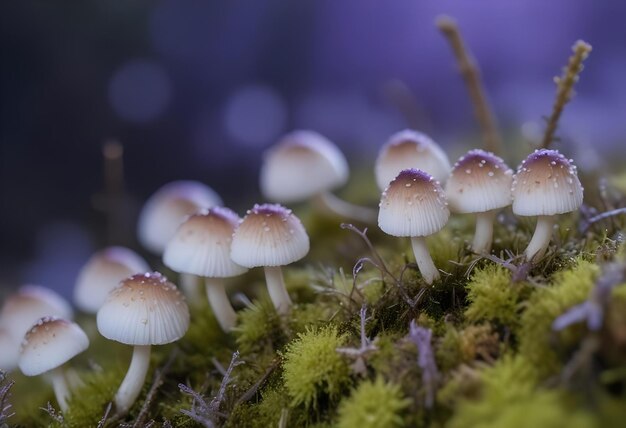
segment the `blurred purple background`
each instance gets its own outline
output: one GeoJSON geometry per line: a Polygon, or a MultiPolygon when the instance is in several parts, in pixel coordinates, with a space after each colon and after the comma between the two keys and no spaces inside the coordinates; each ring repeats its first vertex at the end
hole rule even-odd
{"type": "Polygon", "coordinates": [[[22,0],[0,4],[2,59],[1,71],[0,236],[0,290],[29,280],[69,292],[81,263],[103,242],[103,214],[94,209],[94,195],[103,190],[101,149],[103,141],[113,137],[124,144],[127,189],[138,207],[157,187],[173,179],[198,179],[214,187],[229,205],[241,210],[258,195],[257,176],[261,152],[284,132],[294,128],[313,128],[340,144],[353,166],[370,164],[385,137],[409,124],[388,97],[395,78],[405,83],[415,98],[418,125],[451,151],[451,159],[470,146],[467,140],[478,135],[469,100],[448,45],[433,25],[435,17],[442,13],[454,16],[477,59],[501,128],[511,134],[542,129],[541,116],[549,114],[555,91],[552,77],[560,72],[576,39],[583,38],[595,47],[577,89],[578,95],[564,114],[559,132],[574,148],[590,144],[595,148],[624,153],[626,130],[626,1],[530,0],[506,3],[500,0],[446,1],[393,0],[259,1],[144,0],[126,1],[71,0],[59,2],[22,0]]]}

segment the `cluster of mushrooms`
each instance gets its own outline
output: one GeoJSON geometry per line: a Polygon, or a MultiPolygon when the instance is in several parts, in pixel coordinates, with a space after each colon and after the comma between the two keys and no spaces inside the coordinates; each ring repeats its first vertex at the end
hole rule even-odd
{"type": "MultiPolygon", "coordinates": [[[[97,329],[105,338],[133,346],[134,350],[129,369],[114,398],[117,412],[123,414],[128,411],[141,391],[149,366],[151,346],[174,342],[184,336],[190,321],[187,301],[197,301],[199,278],[203,278],[209,303],[220,326],[227,333],[235,327],[237,316],[224,287],[224,279],[242,274],[251,268],[263,267],[270,299],[279,314],[288,314],[292,303],[285,287],[281,267],[305,257],[309,250],[309,238],[301,222],[292,211],[277,203],[294,203],[312,199],[316,206],[344,218],[373,223],[377,218],[379,227],[390,236],[410,237],[418,267],[425,282],[430,285],[440,277],[430,255],[424,239],[444,228],[451,212],[476,214],[476,228],[471,248],[478,254],[490,253],[496,212],[512,203],[515,215],[537,217],[536,230],[524,254],[530,263],[539,260],[546,252],[557,215],[575,210],[582,204],[583,190],[572,162],[555,150],[536,150],[523,161],[516,174],[496,155],[482,150],[471,150],[452,167],[444,151],[426,135],[407,129],[393,135],[380,151],[375,168],[376,181],[382,192],[379,210],[353,205],[338,198],[330,192],[346,183],[349,173],[346,159],[337,147],[323,136],[311,131],[296,131],[287,135],[268,151],[261,170],[260,185],[263,196],[276,203],[256,205],[242,219],[233,211],[223,206],[220,197],[206,185],[191,181],[176,181],[163,186],[146,203],[140,216],[138,228],[139,240],[146,249],[161,256],[165,266],[178,273],[183,294],[159,272],[151,272],[147,262],[132,250],[121,247],[107,247],[91,257],[78,275],[74,292],[74,303],[81,312],[97,315],[97,329]]],[[[0,368],[10,370],[18,366],[25,375],[33,376],[49,372],[59,406],[66,411],[68,397],[81,381],[61,366],[90,346],[88,336],[72,319],[72,307],[52,290],[36,286],[24,286],[6,300],[0,313],[0,368]]]]}

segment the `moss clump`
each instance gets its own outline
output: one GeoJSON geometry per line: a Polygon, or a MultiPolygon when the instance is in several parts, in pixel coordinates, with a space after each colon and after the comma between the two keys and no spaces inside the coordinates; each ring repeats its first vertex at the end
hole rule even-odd
{"type": "Polygon", "coordinates": [[[342,401],[339,407],[337,428],[388,428],[403,426],[403,418],[401,412],[409,405],[410,401],[403,397],[400,386],[387,383],[379,376],[375,381],[364,381],[354,390],[350,396],[342,401]]]}
{"type": "MultiPolygon", "coordinates": [[[[568,309],[586,300],[599,270],[598,266],[587,261],[579,260],[576,266],[572,269],[560,272],[555,275],[551,285],[536,290],[525,304],[526,308],[521,318],[519,337],[520,344],[519,348],[520,354],[526,358],[545,375],[556,373],[561,366],[558,355],[554,348],[554,333],[551,327],[554,320],[568,309]]],[[[565,342],[579,343],[577,338],[567,337],[567,334],[576,334],[570,329],[560,334],[565,342]]]]}
{"type": "Polygon", "coordinates": [[[239,350],[245,355],[251,353],[256,353],[274,349],[276,344],[284,341],[281,330],[280,319],[269,298],[265,299],[260,299],[251,306],[243,310],[238,313],[238,323],[234,330],[235,339],[239,350]]]}
{"type": "Polygon", "coordinates": [[[517,326],[519,322],[519,301],[523,286],[519,284],[512,284],[510,271],[499,265],[491,264],[484,267],[476,269],[466,287],[468,293],[467,298],[470,302],[465,312],[466,319],[471,322],[484,321],[493,321],[511,327],[517,326]]]}
{"type": "Polygon", "coordinates": [[[307,407],[316,407],[320,396],[325,395],[332,399],[338,397],[346,385],[350,382],[349,367],[346,360],[335,350],[345,344],[345,336],[339,334],[336,325],[322,328],[307,329],[304,333],[300,333],[296,339],[288,345],[284,357],[283,370],[284,368],[283,379],[288,392],[292,399],[292,405],[296,406],[303,404],[307,407]]]}

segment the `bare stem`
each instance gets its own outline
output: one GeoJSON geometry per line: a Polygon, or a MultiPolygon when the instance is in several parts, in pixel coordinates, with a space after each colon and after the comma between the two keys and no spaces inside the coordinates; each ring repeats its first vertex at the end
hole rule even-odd
{"type": "Polygon", "coordinates": [[[457,61],[460,72],[466,85],[473,105],[475,117],[480,125],[486,150],[488,150],[497,154],[501,152],[502,144],[501,138],[497,130],[495,119],[491,107],[488,102],[485,93],[479,70],[474,59],[466,47],[455,20],[447,16],[439,16],[436,20],[436,25],[449,42],[457,61]]]}
{"type": "Polygon", "coordinates": [[[547,148],[552,143],[559,119],[566,104],[570,101],[574,94],[573,87],[578,80],[579,76],[583,69],[583,62],[588,56],[592,49],[591,45],[579,39],[572,47],[574,53],[569,59],[567,66],[563,70],[563,76],[554,78],[557,85],[557,92],[555,101],[551,115],[548,121],[547,127],[541,145],[542,148],[547,148]]]}

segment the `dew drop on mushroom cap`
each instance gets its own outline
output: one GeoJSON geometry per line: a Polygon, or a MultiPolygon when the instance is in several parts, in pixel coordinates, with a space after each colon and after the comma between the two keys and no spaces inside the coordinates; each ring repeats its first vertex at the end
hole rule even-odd
{"type": "Polygon", "coordinates": [[[476,228],[472,248],[477,253],[490,252],[493,233],[493,223],[498,210],[512,204],[511,188],[513,179],[513,171],[506,165],[502,159],[491,153],[478,149],[470,151],[456,162],[446,184],[446,194],[451,212],[476,214],[476,228]]]}
{"type": "Polygon", "coordinates": [[[128,371],[115,397],[116,406],[119,412],[125,413],[135,401],[141,390],[149,366],[151,345],[160,345],[173,342],[183,337],[189,326],[189,311],[183,295],[178,291],[177,287],[158,272],[135,275],[122,281],[120,285],[111,292],[97,314],[97,324],[99,332],[107,339],[134,346],[132,361],[128,371]]]}
{"type": "Polygon", "coordinates": [[[231,257],[235,263],[249,268],[258,267],[264,267],[269,294],[277,310],[282,313],[286,312],[292,304],[285,288],[281,267],[301,259],[308,253],[310,245],[308,236],[300,220],[294,215],[292,211],[278,204],[254,205],[235,230],[231,250],[231,257]]]}
{"type": "Polygon", "coordinates": [[[316,132],[304,130],[298,130],[285,135],[280,141],[266,152],[260,174],[260,186],[263,195],[270,200],[283,203],[303,201],[319,193],[332,190],[345,184],[348,179],[349,171],[346,159],[337,146],[326,138],[316,132]]]}
{"type": "Polygon", "coordinates": [[[441,183],[445,182],[450,171],[450,163],[446,154],[441,147],[425,134],[412,130],[403,130],[392,135],[382,147],[376,160],[375,167],[376,182],[381,191],[385,189],[394,178],[404,169],[418,169],[428,173],[441,183]]]}
{"type": "Polygon", "coordinates": [[[96,313],[106,299],[110,291],[119,285],[120,281],[134,274],[148,271],[149,267],[146,261],[135,252],[125,247],[113,246],[98,251],[88,260],[79,273],[74,290],[74,302],[78,308],[87,313],[96,313]]]}
{"type": "Polygon", "coordinates": [[[552,234],[552,230],[556,220],[556,215],[574,211],[579,208],[583,200],[583,188],[578,178],[576,166],[556,150],[541,149],[530,154],[520,165],[514,178],[512,189],[513,199],[513,211],[516,215],[525,216],[538,216],[535,232],[525,252],[526,258],[530,260],[536,260],[542,257],[548,247],[552,234]]]}
{"type": "Polygon", "coordinates": [[[439,183],[430,175],[420,170],[412,169],[402,170],[383,193],[381,198],[378,222],[380,228],[387,234],[398,237],[410,237],[417,264],[424,279],[429,284],[439,277],[439,273],[433,263],[425,242],[424,237],[434,234],[443,228],[447,222],[450,214],[448,208],[444,192],[439,183]]]}
{"type": "Polygon", "coordinates": [[[147,249],[156,254],[162,254],[167,244],[180,224],[187,216],[203,209],[206,209],[223,204],[218,194],[207,186],[199,182],[193,181],[174,181],[163,186],[150,197],[143,207],[139,217],[138,228],[138,238],[142,245],[147,249]]]}
{"type": "Polygon", "coordinates": [[[19,364],[20,370],[27,376],[35,376],[52,371],[52,381],[56,397],[62,410],[67,410],[67,400],[69,393],[65,377],[60,367],[75,356],[86,350],[89,346],[89,339],[82,329],[76,324],[70,321],[55,317],[45,317],[38,320],[25,335],[20,351],[19,364]]]}
{"type": "Polygon", "coordinates": [[[163,258],[164,264],[175,271],[205,277],[206,293],[214,313],[223,330],[230,331],[234,326],[236,319],[236,314],[227,296],[222,279],[239,275],[245,273],[248,269],[233,262],[230,256],[230,251],[233,233],[240,220],[239,216],[230,209],[222,207],[214,207],[205,212],[192,215],[179,227],[176,233],[166,248],[163,258]]]}

